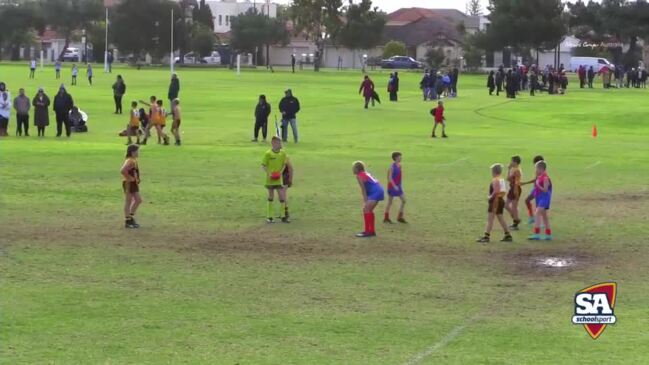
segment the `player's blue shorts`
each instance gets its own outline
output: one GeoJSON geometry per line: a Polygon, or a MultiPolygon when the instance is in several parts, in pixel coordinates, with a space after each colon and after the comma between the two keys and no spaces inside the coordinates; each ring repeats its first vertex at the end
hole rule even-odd
{"type": "Polygon", "coordinates": [[[536,206],[544,209],[549,210],[550,208],[551,201],[552,195],[550,192],[539,192],[536,198],[536,206]]]}
{"type": "Polygon", "coordinates": [[[384,191],[382,187],[377,185],[378,186],[375,186],[373,190],[367,192],[367,196],[368,200],[377,201],[383,201],[384,199],[384,191]]]}
{"type": "Polygon", "coordinates": [[[392,188],[388,188],[388,192],[389,196],[394,197],[400,197],[403,195],[403,191],[401,187],[397,188],[399,189],[392,188]]]}

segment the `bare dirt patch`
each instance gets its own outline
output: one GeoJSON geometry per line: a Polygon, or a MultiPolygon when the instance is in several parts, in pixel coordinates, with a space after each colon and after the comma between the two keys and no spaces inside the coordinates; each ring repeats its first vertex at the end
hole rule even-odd
{"type": "Polygon", "coordinates": [[[517,252],[504,254],[501,258],[502,265],[513,275],[521,275],[535,277],[549,277],[563,275],[575,271],[584,270],[603,263],[603,258],[595,255],[591,252],[578,247],[559,247],[555,248],[541,247],[522,250],[517,252]]]}

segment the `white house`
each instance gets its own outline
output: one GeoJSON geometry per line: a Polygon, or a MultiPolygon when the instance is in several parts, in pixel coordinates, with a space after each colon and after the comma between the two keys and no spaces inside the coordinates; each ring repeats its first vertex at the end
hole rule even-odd
{"type": "Polygon", "coordinates": [[[272,18],[277,17],[277,4],[264,0],[239,2],[235,0],[207,0],[205,4],[208,4],[214,18],[214,29],[215,33],[228,33],[231,29],[231,18],[247,12],[249,9],[256,8],[260,14],[268,15],[272,18]]]}

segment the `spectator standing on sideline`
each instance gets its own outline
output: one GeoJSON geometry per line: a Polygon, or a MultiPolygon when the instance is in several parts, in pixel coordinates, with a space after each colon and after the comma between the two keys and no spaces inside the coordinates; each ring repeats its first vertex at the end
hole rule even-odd
{"type": "Polygon", "coordinates": [[[496,96],[499,96],[500,92],[503,91],[503,84],[505,80],[505,74],[504,67],[501,65],[496,73],[495,77],[496,89],[496,96]]]}
{"type": "Polygon", "coordinates": [[[489,74],[488,76],[487,83],[487,87],[489,90],[489,95],[492,96],[495,89],[496,82],[495,81],[495,73],[492,69],[489,74]]]}
{"type": "Polygon", "coordinates": [[[19,95],[14,99],[13,104],[16,113],[17,127],[16,136],[22,136],[23,128],[26,137],[30,136],[29,135],[29,113],[31,106],[31,100],[25,95],[25,91],[22,87],[19,90],[19,95]]]}
{"type": "Polygon", "coordinates": [[[450,76],[451,80],[451,96],[456,98],[457,94],[457,86],[459,78],[459,70],[456,66],[452,71],[450,76]]]}
{"type": "Polygon", "coordinates": [[[398,72],[393,72],[395,73],[391,75],[390,80],[388,84],[388,91],[390,95],[390,101],[394,102],[398,101],[399,81],[398,72]]]}
{"type": "Polygon", "coordinates": [[[63,84],[54,99],[53,106],[56,115],[57,129],[57,137],[61,137],[62,133],[62,127],[65,126],[66,134],[67,137],[70,137],[71,133],[71,128],[69,118],[69,114],[73,107],[74,103],[71,95],[67,93],[67,92],[63,84]]]}
{"type": "Polygon", "coordinates": [[[180,83],[176,73],[175,75],[175,72],[172,76],[168,92],[168,98],[171,102],[179,97],[180,87],[180,83]]]}
{"type": "Polygon", "coordinates": [[[595,71],[593,68],[593,66],[590,66],[589,70],[588,68],[588,88],[591,89],[593,88],[593,81],[595,78],[595,71]]]}
{"type": "Polygon", "coordinates": [[[112,87],[114,95],[115,107],[115,114],[122,114],[122,99],[126,91],[126,86],[121,75],[118,75],[116,81],[112,87]]]}
{"type": "Polygon", "coordinates": [[[292,69],[292,73],[296,73],[295,72],[296,59],[295,54],[292,54],[291,57],[291,63],[292,69]]]}
{"type": "Polygon", "coordinates": [[[11,112],[12,103],[9,92],[7,90],[3,90],[0,94],[0,137],[4,137],[8,136],[8,131],[7,133],[8,128],[9,120],[11,112]]]}
{"type": "Polygon", "coordinates": [[[38,91],[37,95],[33,98],[32,104],[34,107],[34,124],[37,128],[39,137],[44,137],[45,128],[49,125],[49,111],[50,101],[49,97],[45,94],[42,86],[38,91]]]}
{"type": "Polygon", "coordinates": [[[60,79],[61,73],[61,68],[62,66],[60,61],[58,60],[57,60],[54,65],[55,71],[55,75],[57,80],[60,79]]]}
{"type": "Polygon", "coordinates": [[[268,118],[271,112],[271,107],[267,100],[265,95],[260,95],[258,103],[255,109],[255,116],[254,137],[253,142],[258,142],[259,132],[262,132],[263,141],[266,142],[267,138],[268,122],[268,118]]]}
{"type": "Polygon", "coordinates": [[[30,79],[34,79],[35,77],[35,72],[37,65],[35,58],[30,61],[30,73],[29,77],[30,79]]]}
{"type": "Polygon", "coordinates": [[[112,73],[112,64],[114,61],[114,57],[112,52],[108,52],[107,59],[108,69],[108,73],[112,73]]]}
{"type": "Polygon", "coordinates": [[[87,76],[89,83],[90,86],[92,86],[92,82],[93,72],[92,65],[89,63],[88,62],[87,69],[87,76]]]}
{"type": "Polygon", "coordinates": [[[373,98],[375,86],[373,82],[366,74],[363,81],[360,86],[359,90],[359,94],[362,94],[365,100],[364,108],[367,109],[371,100],[372,106],[376,106],[373,98]]]}
{"type": "Polygon", "coordinates": [[[293,134],[294,142],[298,144],[298,132],[296,115],[300,110],[300,104],[298,99],[293,96],[291,88],[285,91],[285,97],[281,100],[279,105],[279,109],[282,115],[282,139],[284,142],[288,142],[288,129],[289,123],[293,134]]]}
{"type": "Polygon", "coordinates": [[[71,72],[72,78],[71,85],[76,86],[77,84],[78,68],[76,64],[73,64],[71,72]]]}

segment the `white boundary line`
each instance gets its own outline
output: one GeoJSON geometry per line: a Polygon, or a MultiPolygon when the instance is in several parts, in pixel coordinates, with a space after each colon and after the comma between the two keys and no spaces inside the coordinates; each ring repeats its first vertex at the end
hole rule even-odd
{"type": "Polygon", "coordinates": [[[435,167],[443,167],[452,166],[461,162],[463,162],[469,160],[469,157],[464,157],[450,163],[435,165],[435,167]]]}
{"type": "Polygon", "coordinates": [[[601,164],[601,161],[598,161],[594,163],[584,168],[587,169],[591,169],[601,164]]]}
{"type": "Polygon", "coordinates": [[[446,346],[456,338],[468,325],[477,320],[477,316],[459,325],[454,328],[440,340],[424,350],[413,357],[408,361],[403,364],[405,365],[416,365],[420,363],[438,351],[446,346]]]}

